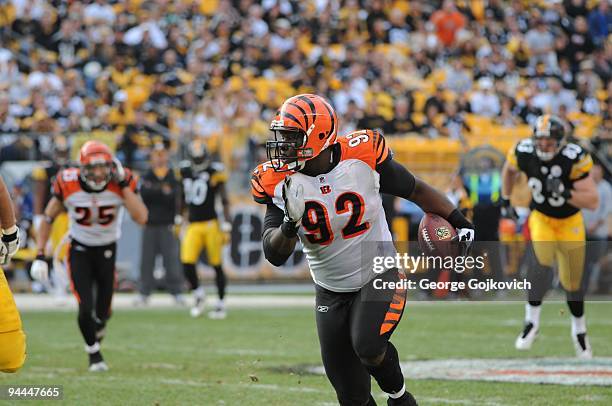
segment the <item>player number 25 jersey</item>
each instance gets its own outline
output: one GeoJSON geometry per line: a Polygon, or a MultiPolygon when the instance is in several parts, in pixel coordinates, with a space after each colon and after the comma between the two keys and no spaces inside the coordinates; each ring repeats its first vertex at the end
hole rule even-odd
{"type": "Polygon", "coordinates": [[[379,192],[380,184],[376,166],[392,156],[382,135],[374,131],[365,130],[354,132],[338,139],[338,149],[341,155],[340,161],[330,172],[312,177],[298,172],[275,172],[268,161],[255,168],[251,182],[253,198],[259,203],[266,204],[272,203],[283,210],[282,187],[285,176],[291,176],[295,186],[302,184],[304,191],[305,209],[298,235],[302,244],[313,279],[318,285],[336,292],[357,291],[368,281],[371,273],[371,258],[363,258],[364,241],[385,242],[393,241],[385,217],[379,192]]]}
{"type": "MultiPolygon", "coordinates": [[[[53,195],[61,201],[68,212],[70,221],[69,226],[69,234],[71,238],[87,246],[101,246],[110,244],[117,241],[120,237],[123,214],[123,198],[119,185],[112,181],[102,192],[92,192],[86,191],[80,181],[80,168],[67,168],[58,173],[53,185],[53,195]]],[[[126,168],[126,178],[131,178],[130,188],[136,192],[137,181],[126,168]]]]}
{"type": "Polygon", "coordinates": [[[593,164],[591,157],[581,146],[571,143],[564,145],[557,155],[549,161],[542,161],[537,156],[533,139],[527,138],[521,141],[509,153],[507,157],[508,164],[526,174],[532,195],[531,208],[551,217],[558,218],[565,218],[577,213],[579,209],[569,204],[563,196],[553,196],[547,190],[547,183],[556,178],[561,180],[564,189],[570,189],[575,181],[582,179],[587,176],[593,164]]]}

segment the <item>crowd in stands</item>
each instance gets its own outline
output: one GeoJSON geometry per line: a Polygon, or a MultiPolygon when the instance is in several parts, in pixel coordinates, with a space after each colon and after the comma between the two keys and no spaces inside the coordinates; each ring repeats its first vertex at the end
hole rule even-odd
{"type": "Polygon", "coordinates": [[[167,137],[178,152],[192,137],[204,137],[232,169],[245,171],[260,158],[257,146],[267,138],[270,118],[285,97],[300,92],[313,92],[329,97],[339,114],[342,134],[360,127],[381,128],[388,136],[416,133],[423,137],[457,139],[468,146],[474,134],[490,138],[492,129],[523,127],[532,123],[537,115],[548,111],[568,119],[579,135],[612,138],[612,39],[612,8],[608,0],[509,0],[440,1],[360,0],[175,0],[76,1],[11,0],[0,3],[0,132],[17,134],[0,151],[1,160],[40,158],[37,134],[74,133],[101,130],[115,133],[121,159],[130,167],[146,161],[153,137],[167,137]]]}

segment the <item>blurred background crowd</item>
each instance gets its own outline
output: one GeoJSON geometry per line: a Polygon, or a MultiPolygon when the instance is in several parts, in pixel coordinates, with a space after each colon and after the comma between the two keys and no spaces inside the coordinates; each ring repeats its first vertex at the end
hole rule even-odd
{"type": "Polygon", "coordinates": [[[268,127],[273,114],[287,96],[310,91],[329,98],[339,114],[341,135],[359,128],[381,128],[389,139],[398,159],[432,183],[447,187],[465,152],[486,143],[504,153],[521,137],[531,136],[531,126],[539,113],[555,113],[567,121],[573,135],[581,139],[604,165],[611,155],[608,146],[612,136],[612,6],[608,0],[475,0],[471,1],[333,0],[176,0],[76,1],[10,0],[0,2],[0,161],[41,160],[51,157],[54,136],[65,135],[70,146],[75,135],[103,138],[113,145],[124,164],[137,170],[146,169],[152,146],[160,139],[167,141],[176,160],[185,156],[185,148],[193,138],[201,138],[230,171],[229,189],[232,196],[248,195],[248,171],[265,158],[260,145],[269,137],[268,127]]]}

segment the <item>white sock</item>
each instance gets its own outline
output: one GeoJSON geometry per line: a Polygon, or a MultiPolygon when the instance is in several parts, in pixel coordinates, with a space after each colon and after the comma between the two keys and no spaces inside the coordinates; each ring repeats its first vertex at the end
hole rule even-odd
{"type": "Polygon", "coordinates": [[[85,351],[89,354],[93,354],[100,351],[100,346],[99,342],[95,342],[94,344],[90,346],[86,344],[85,347],[85,351]]]}
{"type": "Polygon", "coordinates": [[[393,399],[397,399],[404,395],[404,394],[406,391],[405,383],[398,392],[391,394],[392,393],[387,393],[388,396],[393,399]]]}
{"type": "Polygon", "coordinates": [[[571,318],[572,334],[575,335],[577,334],[586,333],[586,320],[584,315],[580,317],[576,317],[572,315],[571,318]]]}
{"type": "Polygon", "coordinates": [[[541,305],[537,306],[532,306],[531,304],[527,303],[525,307],[525,320],[527,323],[529,322],[533,323],[534,327],[540,326],[539,325],[540,317],[541,305]]]}

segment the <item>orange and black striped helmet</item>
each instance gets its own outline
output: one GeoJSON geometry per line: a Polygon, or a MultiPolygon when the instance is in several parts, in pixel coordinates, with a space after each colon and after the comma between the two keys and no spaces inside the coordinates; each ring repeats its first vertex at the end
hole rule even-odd
{"type": "Polygon", "coordinates": [[[301,170],[307,161],[317,156],[325,149],[336,142],[338,125],[338,120],[335,110],[327,100],[320,96],[312,94],[300,94],[287,99],[280,108],[271,124],[270,129],[274,134],[274,141],[267,141],[266,146],[268,158],[276,171],[301,170]]]}

